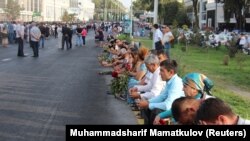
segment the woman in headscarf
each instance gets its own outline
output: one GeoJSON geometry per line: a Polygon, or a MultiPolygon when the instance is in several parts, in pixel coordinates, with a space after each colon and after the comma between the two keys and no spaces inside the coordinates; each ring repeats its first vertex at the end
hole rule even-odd
{"type": "MultiPolygon", "coordinates": [[[[211,96],[210,90],[211,90],[213,86],[213,82],[206,76],[204,74],[198,73],[190,73],[183,77],[183,90],[185,94],[186,97],[194,98],[198,100],[206,99],[211,97],[210,94],[211,96]]],[[[172,109],[163,112],[156,116],[154,123],[155,124],[160,124],[160,120],[166,118],[172,117],[172,109]]],[[[174,120],[178,121],[178,119],[176,119],[174,120]]]]}

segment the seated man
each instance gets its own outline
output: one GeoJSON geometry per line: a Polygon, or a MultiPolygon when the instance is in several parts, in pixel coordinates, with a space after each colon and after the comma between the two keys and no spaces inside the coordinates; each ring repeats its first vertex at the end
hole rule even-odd
{"type": "MultiPolygon", "coordinates": [[[[185,94],[186,97],[189,97],[197,99],[197,100],[202,99],[206,99],[211,97],[211,96],[207,94],[210,94],[210,91],[213,86],[213,82],[206,76],[202,74],[198,73],[190,73],[185,76],[184,77],[182,81],[183,81],[183,90],[185,94]]],[[[160,119],[172,117],[172,113],[171,109],[169,109],[157,115],[154,121],[154,124],[160,124],[160,119]]]]}
{"type": "Polygon", "coordinates": [[[153,97],[158,96],[163,89],[166,83],[166,82],[161,79],[160,72],[159,60],[158,57],[152,54],[148,56],[147,56],[144,62],[145,62],[146,66],[148,71],[152,73],[152,76],[149,82],[145,85],[136,85],[132,88],[129,90],[130,94],[130,98],[131,97],[135,99],[149,99],[153,97]],[[142,92],[146,92],[142,94],[139,93],[142,92]]]}
{"type": "Polygon", "coordinates": [[[195,121],[196,113],[199,108],[201,101],[190,97],[182,97],[175,100],[172,105],[172,113],[173,117],[177,123],[178,124],[187,125],[191,125],[195,123],[195,121]]]}
{"type": "Polygon", "coordinates": [[[198,124],[205,125],[250,125],[250,120],[243,119],[234,113],[230,107],[225,102],[220,99],[216,98],[210,98],[206,100],[205,100],[200,106],[196,114],[196,120],[198,124]]]}
{"type": "Polygon", "coordinates": [[[177,64],[175,60],[171,60],[173,61],[165,61],[161,62],[160,66],[160,73],[162,80],[166,81],[167,83],[164,90],[162,91],[160,95],[147,100],[143,100],[138,103],[138,105],[140,108],[144,108],[145,110],[144,109],[145,117],[144,115],[145,124],[153,124],[154,119],[156,115],[157,114],[162,111],[171,109],[172,104],[174,100],[180,97],[184,96],[184,94],[182,90],[183,86],[182,80],[177,74],[177,64]]]}

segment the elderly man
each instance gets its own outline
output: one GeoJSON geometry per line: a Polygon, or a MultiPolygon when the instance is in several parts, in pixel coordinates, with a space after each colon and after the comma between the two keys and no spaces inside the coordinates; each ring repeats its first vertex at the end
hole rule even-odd
{"type": "Polygon", "coordinates": [[[20,57],[26,57],[24,54],[23,50],[24,42],[23,43],[24,39],[24,32],[25,26],[24,28],[23,22],[19,21],[17,21],[16,32],[16,37],[18,44],[18,51],[17,56],[20,57]]]}
{"type": "Polygon", "coordinates": [[[155,97],[148,100],[143,100],[137,103],[140,108],[142,108],[146,109],[144,118],[145,120],[145,124],[153,124],[155,117],[158,113],[164,110],[168,110],[171,109],[172,104],[174,100],[180,97],[184,96],[184,92],[182,91],[183,85],[182,80],[177,74],[177,64],[175,60],[171,60],[173,61],[165,61],[161,62],[160,66],[160,73],[162,80],[166,81],[167,83],[164,90],[162,91],[160,95],[155,97]]]}
{"type": "Polygon", "coordinates": [[[160,69],[159,62],[160,64],[158,57],[155,55],[151,54],[144,60],[148,71],[152,73],[152,77],[151,78],[147,84],[148,85],[136,85],[128,91],[130,91],[130,97],[134,98],[135,99],[145,99],[147,100],[159,95],[162,90],[164,87],[166,83],[166,82],[161,79],[160,74],[160,69]],[[144,92],[145,93],[140,93],[140,92],[144,92]]]}
{"type": "Polygon", "coordinates": [[[40,30],[36,25],[37,24],[33,22],[32,25],[32,27],[30,31],[31,40],[30,43],[31,41],[31,46],[33,50],[34,55],[31,57],[38,57],[39,55],[39,51],[38,46],[39,48],[39,43],[41,35],[41,31],[40,30]]]}

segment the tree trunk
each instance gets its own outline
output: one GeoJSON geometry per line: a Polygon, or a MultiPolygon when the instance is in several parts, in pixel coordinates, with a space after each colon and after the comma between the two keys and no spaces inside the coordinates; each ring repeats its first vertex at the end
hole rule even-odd
{"type": "Polygon", "coordinates": [[[198,12],[197,5],[198,1],[197,0],[193,0],[193,4],[195,19],[195,21],[194,28],[196,32],[198,28],[199,30],[199,23],[198,12]]]}

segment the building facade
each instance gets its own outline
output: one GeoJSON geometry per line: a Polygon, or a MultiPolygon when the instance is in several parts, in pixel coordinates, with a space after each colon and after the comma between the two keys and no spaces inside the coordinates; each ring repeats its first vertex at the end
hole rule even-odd
{"type": "Polygon", "coordinates": [[[68,13],[70,14],[74,14],[76,15],[76,19],[81,22],[83,22],[88,21],[93,19],[94,15],[95,8],[95,4],[91,1],[93,0],[78,0],[78,4],[76,8],[75,5],[70,5],[72,6],[68,9],[68,13]]]}
{"type": "MultiPolygon", "coordinates": [[[[226,24],[224,18],[224,4],[222,3],[216,3],[216,0],[199,0],[198,7],[198,16],[200,17],[201,19],[201,23],[198,24],[206,27],[219,28],[225,28],[226,24]],[[201,18],[200,16],[200,13],[202,14],[201,18]],[[199,3],[201,2],[202,4],[199,3]],[[200,7],[201,6],[203,7],[200,7]]],[[[192,0],[184,0],[184,4],[187,9],[187,14],[192,23],[194,23],[194,18],[193,5],[192,0]]],[[[235,27],[236,22],[237,22],[234,15],[232,15],[230,19],[230,22],[226,25],[231,28],[231,29],[235,27]]],[[[250,16],[249,19],[247,15],[245,15],[246,17],[246,29],[249,30],[250,30],[250,27],[248,26],[249,24],[250,26],[250,16]],[[248,27],[249,27],[249,29],[247,29],[248,27]]],[[[250,14],[250,9],[249,12],[250,14]]]]}
{"type": "MultiPolygon", "coordinates": [[[[20,19],[24,21],[33,21],[31,20],[38,21],[61,21],[61,18],[64,12],[67,11],[72,13],[72,9],[76,15],[79,20],[84,20],[86,21],[90,19],[93,19],[94,13],[95,4],[90,0],[16,0],[23,9],[25,9],[20,12],[20,19]]],[[[5,21],[9,20],[4,11],[3,8],[5,8],[7,4],[8,0],[0,0],[0,21],[5,21]]]]}

